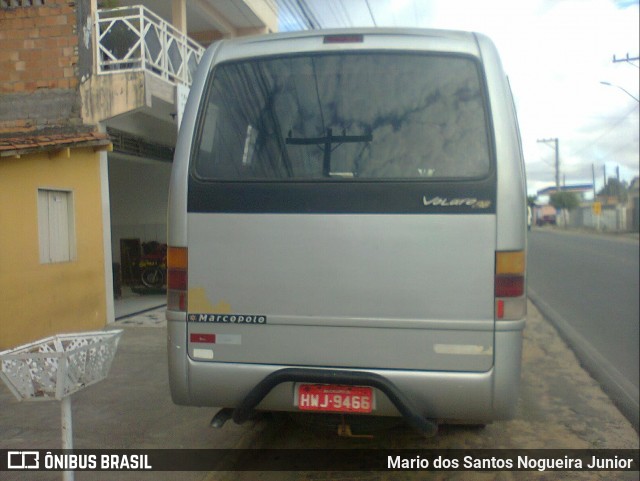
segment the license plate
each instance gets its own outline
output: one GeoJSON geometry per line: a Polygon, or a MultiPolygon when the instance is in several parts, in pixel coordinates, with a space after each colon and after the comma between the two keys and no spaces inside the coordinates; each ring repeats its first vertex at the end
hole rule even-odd
{"type": "Polygon", "coordinates": [[[307,411],[337,412],[348,413],[370,413],[373,408],[373,391],[371,387],[355,386],[328,385],[306,384],[299,384],[297,391],[297,406],[300,410],[307,411]]]}

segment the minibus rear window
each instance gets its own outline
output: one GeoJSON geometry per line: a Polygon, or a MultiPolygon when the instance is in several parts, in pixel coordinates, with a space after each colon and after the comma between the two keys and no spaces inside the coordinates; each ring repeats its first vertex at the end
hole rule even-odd
{"type": "Polygon", "coordinates": [[[359,52],[304,55],[254,59],[224,63],[216,66],[207,88],[194,150],[194,174],[204,180],[308,181],[313,180],[377,180],[477,178],[487,175],[490,169],[490,149],[485,95],[478,62],[465,56],[410,53],[359,52]]]}

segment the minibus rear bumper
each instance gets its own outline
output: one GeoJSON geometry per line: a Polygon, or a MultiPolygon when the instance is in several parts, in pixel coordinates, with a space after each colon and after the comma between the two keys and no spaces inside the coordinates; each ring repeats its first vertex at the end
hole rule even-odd
{"type": "MultiPolygon", "coordinates": [[[[519,392],[524,320],[505,323],[495,332],[494,355],[494,366],[486,372],[459,372],[340,368],[326,368],[303,366],[193,361],[187,354],[186,323],[182,320],[172,320],[168,315],[168,346],[170,387],[174,403],[181,405],[233,408],[243,406],[265,411],[299,411],[294,404],[295,382],[319,382],[315,375],[323,371],[342,378],[342,382],[358,373],[376,379],[383,378],[407,399],[412,415],[428,420],[483,423],[514,417],[519,392]],[[260,393],[257,404],[247,401],[247,397],[262,381],[280,371],[294,368],[297,373],[294,380],[283,379],[269,386],[268,392],[260,393]],[[298,373],[309,372],[308,380],[298,373]]],[[[375,410],[370,414],[380,416],[403,416],[403,411],[382,386],[366,381],[361,384],[374,386],[375,410]]],[[[252,399],[257,399],[255,390],[252,399]]]]}

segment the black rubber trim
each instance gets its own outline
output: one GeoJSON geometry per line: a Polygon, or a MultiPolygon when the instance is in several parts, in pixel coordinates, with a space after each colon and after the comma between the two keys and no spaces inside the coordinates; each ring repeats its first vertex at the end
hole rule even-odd
{"type": "Polygon", "coordinates": [[[379,374],[357,371],[326,370],[299,368],[284,368],[268,375],[253,388],[234,411],[233,416],[234,423],[240,424],[250,419],[254,412],[254,408],[264,399],[271,390],[281,383],[290,382],[368,386],[375,388],[383,392],[394,405],[408,423],[414,428],[428,436],[434,436],[437,431],[437,424],[425,418],[413,403],[389,380],[379,374]]]}
{"type": "Polygon", "coordinates": [[[414,181],[297,181],[293,182],[225,181],[202,181],[189,176],[187,212],[192,213],[242,213],[323,214],[496,214],[496,178],[493,172],[488,178],[477,180],[439,181],[426,182],[414,181]],[[475,199],[482,203],[474,205],[459,200],[475,199]],[[425,205],[425,200],[431,201],[425,205]]]}

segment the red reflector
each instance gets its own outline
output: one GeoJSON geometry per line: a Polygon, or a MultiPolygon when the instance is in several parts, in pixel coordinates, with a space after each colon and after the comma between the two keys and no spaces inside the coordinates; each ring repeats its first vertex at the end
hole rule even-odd
{"type": "Polygon", "coordinates": [[[503,300],[499,300],[497,301],[496,312],[496,316],[498,319],[502,319],[504,316],[504,302],[503,300]]]}
{"type": "Polygon", "coordinates": [[[216,338],[215,334],[206,334],[192,333],[190,336],[190,342],[199,343],[215,343],[216,338]]]}
{"type": "Polygon", "coordinates": [[[495,277],[495,297],[521,297],[524,293],[524,276],[500,275],[495,277]]]}
{"type": "Polygon", "coordinates": [[[363,35],[326,35],[324,39],[323,43],[327,44],[344,43],[363,43],[363,35]]]}
{"type": "Polygon", "coordinates": [[[168,288],[172,290],[187,290],[187,271],[179,269],[168,269],[168,288]]]}

